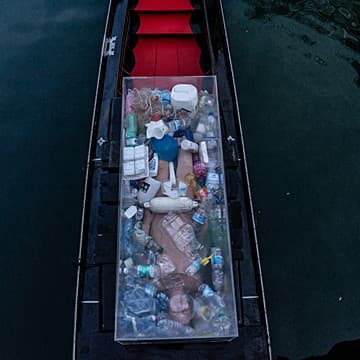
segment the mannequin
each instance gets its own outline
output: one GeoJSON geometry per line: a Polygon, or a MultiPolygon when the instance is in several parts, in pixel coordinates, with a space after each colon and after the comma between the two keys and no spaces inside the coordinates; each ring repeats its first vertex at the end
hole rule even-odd
{"type": "MultiPolygon", "coordinates": [[[[146,208],[143,223],[143,230],[155,239],[155,240],[164,250],[163,254],[159,255],[157,259],[157,263],[160,267],[161,273],[155,284],[159,290],[167,291],[169,296],[169,317],[185,325],[191,321],[193,312],[192,295],[198,288],[201,283],[201,279],[198,273],[192,276],[185,274],[186,270],[194,261],[191,244],[183,240],[195,236],[191,225],[192,219],[192,212],[188,213],[172,214],[155,214],[146,208]]],[[[192,153],[184,150],[180,149],[177,161],[176,175],[177,179],[185,182],[185,176],[193,171],[193,166],[192,153]]],[[[159,170],[155,180],[166,181],[169,177],[169,169],[168,162],[163,160],[159,160],[159,170]]],[[[186,196],[194,198],[193,190],[188,187],[186,196]]],[[[164,196],[160,189],[156,196],[164,196]]]]}

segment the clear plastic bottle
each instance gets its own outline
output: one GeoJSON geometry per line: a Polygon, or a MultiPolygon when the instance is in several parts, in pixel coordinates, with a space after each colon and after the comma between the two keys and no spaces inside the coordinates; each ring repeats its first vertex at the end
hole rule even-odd
{"type": "Polygon", "coordinates": [[[214,247],[211,249],[212,259],[211,257],[212,277],[212,282],[214,287],[216,291],[220,292],[222,290],[224,283],[224,270],[223,272],[224,260],[222,254],[222,250],[218,247],[214,247]]]}
{"type": "Polygon", "coordinates": [[[221,296],[219,295],[206,284],[203,284],[199,286],[199,291],[203,300],[208,304],[212,311],[216,313],[218,312],[225,307],[225,303],[221,296]]]}
{"type": "Polygon", "coordinates": [[[187,275],[192,276],[194,275],[200,270],[201,266],[201,259],[199,258],[195,260],[190,264],[185,271],[187,275]]]}
{"type": "Polygon", "coordinates": [[[134,225],[134,218],[130,218],[130,219],[124,216],[123,218],[122,225],[122,236],[120,244],[121,244],[120,255],[121,259],[125,259],[129,257],[131,255],[132,251],[132,240],[131,242],[134,225]]]}
{"type": "Polygon", "coordinates": [[[208,113],[208,112],[212,112],[216,111],[216,99],[214,95],[210,94],[206,91],[203,91],[199,93],[199,105],[200,111],[208,113]]]}
{"type": "Polygon", "coordinates": [[[124,180],[122,184],[122,201],[123,199],[122,205],[124,209],[128,208],[136,203],[137,191],[137,189],[133,188],[131,185],[129,180],[124,180]]]}
{"type": "MultiPolygon", "coordinates": [[[[196,238],[199,242],[200,244],[203,239],[201,239],[201,231],[206,221],[207,215],[205,210],[203,207],[199,207],[196,212],[195,211],[192,217],[192,225],[195,235],[196,238]]],[[[196,250],[200,250],[200,247],[199,249],[196,250]]]]}
{"type": "Polygon", "coordinates": [[[225,336],[229,334],[230,329],[232,325],[232,321],[229,315],[226,314],[221,312],[222,313],[218,313],[212,321],[212,325],[215,333],[217,334],[215,335],[225,336]]]}
{"type": "Polygon", "coordinates": [[[192,324],[195,330],[197,335],[201,335],[203,336],[208,335],[212,335],[213,327],[211,321],[214,315],[210,308],[199,295],[194,300],[194,306],[195,316],[193,320],[192,319],[192,324]]]}
{"type": "Polygon", "coordinates": [[[155,295],[157,312],[158,314],[161,313],[166,313],[168,312],[169,304],[169,299],[168,295],[164,292],[160,291],[155,295]]]}
{"type": "Polygon", "coordinates": [[[185,254],[185,253],[189,256],[191,256],[199,250],[203,248],[203,245],[197,240],[192,226],[185,221],[182,217],[175,213],[170,213],[164,217],[161,224],[161,227],[164,232],[174,243],[177,248],[185,254]]]}
{"type": "Polygon", "coordinates": [[[185,130],[185,129],[190,127],[192,122],[192,119],[188,117],[187,118],[179,119],[175,119],[168,122],[167,125],[169,128],[171,133],[173,133],[180,130],[185,130]]]}
{"type": "Polygon", "coordinates": [[[145,244],[145,250],[153,252],[155,254],[162,254],[164,250],[160,245],[156,243],[154,239],[150,236],[149,236],[145,244]]]}
{"type": "Polygon", "coordinates": [[[118,317],[117,320],[118,329],[117,331],[123,336],[128,336],[128,335],[133,333],[134,332],[133,325],[133,321],[134,317],[133,316],[129,316],[125,314],[123,315],[118,317]]]}
{"type": "Polygon", "coordinates": [[[156,316],[154,315],[146,315],[148,316],[135,317],[133,321],[133,326],[135,327],[135,331],[137,336],[144,336],[151,337],[156,336],[156,316]]]}
{"type": "Polygon", "coordinates": [[[217,123],[216,118],[213,112],[207,112],[209,113],[202,112],[200,115],[199,120],[194,133],[194,138],[196,142],[200,142],[201,141],[205,139],[203,138],[213,138],[217,136],[217,123]]]}
{"type": "Polygon", "coordinates": [[[216,173],[216,168],[218,164],[218,156],[219,154],[218,143],[215,139],[211,139],[206,141],[206,144],[208,156],[208,163],[206,164],[208,168],[209,172],[210,170],[210,168],[215,170],[216,173]]]}
{"type": "Polygon", "coordinates": [[[191,336],[194,334],[194,330],[192,327],[184,325],[174,320],[167,319],[163,319],[159,321],[158,322],[157,327],[162,334],[169,336],[191,336]]]}
{"type": "Polygon", "coordinates": [[[155,313],[156,308],[156,304],[154,298],[149,294],[149,290],[142,286],[135,286],[134,288],[130,288],[125,291],[124,300],[126,307],[127,311],[133,314],[138,316],[142,316],[155,313]]]}
{"type": "Polygon", "coordinates": [[[199,206],[197,210],[194,213],[192,217],[192,220],[197,223],[201,225],[204,225],[206,221],[207,216],[206,211],[203,206],[199,206]]]}
{"type": "Polygon", "coordinates": [[[156,265],[135,265],[137,266],[127,267],[123,270],[126,275],[131,275],[135,277],[142,278],[153,279],[158,277],[160,273],[160,268],[156,265]]]}

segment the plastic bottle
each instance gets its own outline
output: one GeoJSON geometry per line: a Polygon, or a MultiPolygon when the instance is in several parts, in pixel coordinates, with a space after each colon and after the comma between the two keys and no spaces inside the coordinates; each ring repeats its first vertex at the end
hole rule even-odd
{"type": "Polygon", "coordinates": [[[188,117],[183,119],[179,119],[171,120],[171,121],[167,123],[167,125],[172,133],[173,133],[180,130],[184,130],[187,128],[189,128],[192,122],[192,119],[188,117]]]}
{"type": "MultiPolygon", "coordinates": [[[[222,247],[225,245],[226,233],[226,220],[225,213],[220,205],[213,203],[211,207],[208,212],[208,222],[207,235],[206,239],[207,239],[206,245],[208,248],[215,247],[222,247]]],[[[215,199],[213,199],[212,194],[209,194],[209,197],[211,197],[211,202],[215,202],[215,199]]]]}
{"type": "Polygon", "coordinates": [[[137,189],[131,187],[130,181],[128,180],[124,180],[122,184],[122,205],[124,209],[129,207],[135,204],[137,195],[137,189]]]}
{"type": "Polygon", "coordinates": [[[138,316],[142,316],[155,313],[155,306],[156,306],[154,298],[150,295],[148,290],[143,286],[135,286],[134,288],[130,288],[125,292],[124,299],[127,311],[133,314],[138,316]]]}
{"type": "Polygon", "coordinates": [[[197,153],[199,149],[199,148],[198,144],[187,139],[184,139],[181,143],[181,148],[186,151],[189,151],[193,153],[197,153]]]}
{"type": "Polygon", "coordinates": [[[160,268],[156,265],[136,265],[138,266],[133,266],[129,268],[127,266],[124,270],[125,275],[131,275],[135,277],[153,279],[153,278],[157,278],[160,273],[160,268]]]}
{"type": "Polygon", "coordinates": [[[201,266],[201,259],[199,258],[195,260],[190,264],[185,271],[187,275],[192,276],[194,275],[200,270],[201,266]]]}
{"type": "Polygon", "coordinates": [[[212,335],[213,327],[211,321],[213,317],[213,313],[208,305],[204,301],[199,295],[194,300],[194,308],[195,316],[193,320],[192,319],[192,324],[195,330],[197,335],[212,335]]]}
{"type": "Polygon", "coordinates": [[[155,296],[156,302],[157,313],[166,313],[168,312],[169,304],[169,299],[168,295],[164,292],[160,291],[162,292],[158,292],[155,296]]]}
{"type": "Polygon", "coordinates": [[[223,184],[223,176],[222,172],[221,167],[209,166],[205,184],[209,192],[214,192],[218,190],[223,184]]]}
{"type": "Polygon", "coordinates": [[[120,255],[121,259],[125,259],[129,257],[130,256],[132,252],[131,241],[134,224],[134,218],[130,218],[130,219],[124,216],[123,218],[122,225],[122,235],[120,243],[121,244],[120,255]]]}
{"type": "Polygon", "coordinates": [[[212,321],[212,325],[216,335],[224,335],[224,336],[229,334],[229,331],[232,325],[232,322],[230,317],[226,314],[221,312],[222,313],[217,314],[213,320],[212,321]]]}
{"type": "Polygon", "coordinates": [[[224,261],[222,254],[222,250],[218,247],[214,247],[211,249],[212,259],[211,257],[212,277],[212,282],[214,287],[216,291],[220,292],[222,290],[224,283],[224,273],[223,269],[224,261]]]}
{"type": "Polygon", "coordinates": [[[194,334],[194,330],[192,327],[184,325],[174,320],[167,319],[163,319],[159,321],[158,322],[157,326],[159,330],[159,331],[165,335],[170,336],[191,336],[194,334]]]}
{"type": "Polygon", "coordinates": [[[217,134],[217,123],[216,118],[213,112],[209,112],[208,114],[207,121],[208,134],[206,135],[209,137],[215,137],[217,134]]]}
{"type": "Polygon", "coordinates": [[[206,144],[208,156],[208,161],[207,165],[209,169],[211,167],[215,168],[218,164],[218,153],[219,155],[218,143],[215,139],[211,139],[206,141],[206,144]]]}
{"type": "Polygon", "coordinates": [[[206,220],[207,217],[206,212],[203,206],[199,206],[197,210],[194,213],[192,217],[192,220],[198,224],[203,225],[205,224],[206,220]]]}
{"type": "Polygon", "coordinates": [[[154,239],[152,237],[148,237],[148,239],[145,245],[145,250],[150,251],[156,254],[162,254],[164,250],[160,245],[156,243],[154,239]]]}
{"type": "Polygon", "coordinates": [[[156,335],[156,316],[154,315],[146,315],[148,316],[135,317],[133,321],[133,324],[134,330],[137,336],[147,336],[152,337],[156,335]]]}
{"type": "Polygon", "coordinates": [[[199,120],[197,126],[194,133],[194,138],[196,142],[200,142],[201,141],[205,138],[211,138],[216,137],[217,133],[217,124],[216,119],[213,112],[208,112],[210,113],[201,112],[199,120]]]}
{"type": "Polygon", "coordinates": [[[200,95],[199,104],[200,111],[205,112],[214,112],[216,109],[216,100],[215,96],[210,94],[206,91],[204,91],[199,94],[200,95]]]}
{"type": "Polygon", "coordinates": [[[131,114],[127,114],[125,119],[126,129],[125,135],[126,141],[126,145],[129,146],[136,146],[137,144],[137,118],[136,114],[129,113],[131,114]]]}
{"type": "Polygon", "coordinates": [[[153,238],[145,233],[146,232],[142,230],[142,223],[143,222],[139,221],[135,224],[132,234],[132,240],[133,250],[136,251],[141,252],[145,250],[147,252],[151,251],[155,253],[156,254],[160,254],[163,252],[163,248],[155,242],[153,238]]]}
{"type": "Polygon", "coordinates": [[[225,307],[225,305],[224,301],[220,295],[219,295],[206,284],[203,284],[199,286],[199,291],[203,300],[206,302],[215,313],[219,312],[219,311],[225,307]]]}
{"type": "Polygon", "coordinates": [[[117,318],[117,330],[121,335],[125,337],[134,332],[133,325],[133,321],[134,317],[132,316],[122,315],[117,318]]]}
{"type": "Polygon", "coordinates": [[[193,227],[196,238],[200,241],[202,241],[202,239],[200,239],[201,235],[201,230],[206,221],[206,217],[207,218],[205,209],[203,207],[199,207],[194,213],[192,217],[192,227],[193,227]]]}

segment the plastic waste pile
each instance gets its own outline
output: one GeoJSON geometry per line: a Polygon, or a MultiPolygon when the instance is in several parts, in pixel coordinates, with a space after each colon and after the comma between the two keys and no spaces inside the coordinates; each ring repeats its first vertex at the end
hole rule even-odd
{"type": "Polygon", "coordinates": [[[170,90],[158,89],[132,89],[128,91],[123,125],[121,211],[119,250],[117,313],[117,330],[122,338],[178,338],[199,336],[210,337],[225,337],[230,335],[235,323],[231,269],[229,258],[229,245],[226,228],[227,220],[224,189],[224,178],[221,153],[221,138],[216,96],[189,84],[178,84],[170,90]]]}

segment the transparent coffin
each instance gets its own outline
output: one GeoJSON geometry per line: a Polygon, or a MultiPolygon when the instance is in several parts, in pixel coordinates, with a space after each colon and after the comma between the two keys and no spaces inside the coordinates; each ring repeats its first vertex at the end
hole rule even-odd
{"type": "Polygon", "coordinates": [[[115,326],[115,341],[123,343],[159,341],[218,340],[229,340],[238,336],[236,308],[235,300],[222,150],[221,133],[215,76],[200,77],[131,77],[123,79],[123,100],[120,187],[115,326]]]}

